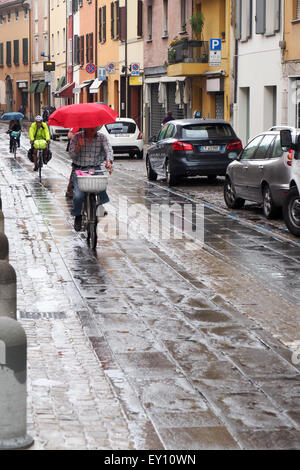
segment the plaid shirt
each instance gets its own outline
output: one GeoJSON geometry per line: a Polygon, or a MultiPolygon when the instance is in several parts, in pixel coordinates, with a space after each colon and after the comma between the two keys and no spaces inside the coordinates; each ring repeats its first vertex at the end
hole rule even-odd
{"type": "Polygon", "coordinates": [[[70,155],[73,160],[74,164],[80,166],[85,167],[89,167],[100,166],[105,161],[109,161],[113,162],[113,150],[111,145],[106,136],[97,132],[96,136],[90,141],[84,137],[84,130],[75,134],[71,141],[70,146],[70,155]],[[75,148],[77,147],[80,136],[84,138],[85,144],[80,147],[79,153],[75,154],[75,148]]]}

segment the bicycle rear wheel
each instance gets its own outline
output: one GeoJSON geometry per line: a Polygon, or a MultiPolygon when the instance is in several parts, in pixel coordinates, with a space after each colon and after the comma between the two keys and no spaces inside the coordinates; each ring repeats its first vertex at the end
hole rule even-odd
{"type": "Polygon", "coordinates": [[[12,147],[14,158],[16,158],[17,145],[15,140],[13,140],[12,147]]]}
{"type": "Polygon", "coordinates": [[[38,164],[39,178],[40,183],[41,181],[41,172],[43,164],[43,160],[42,153],[39,149],[38,158],[38,164]]]}
{"type": "Polygon", "coordinates": [[[95,250],[97,246],[97,226],[96,205],[96,199],[94,194],[89,194],[89,209],[87,227],[87,242],[91,249],[95,250]]]}

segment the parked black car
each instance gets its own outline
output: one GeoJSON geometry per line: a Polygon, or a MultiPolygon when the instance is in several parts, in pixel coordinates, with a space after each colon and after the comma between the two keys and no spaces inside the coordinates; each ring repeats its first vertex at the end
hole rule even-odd
{"type": "Polygon", "coordinates": [[[179,177],[198,176],[207,176],[212,179],[219,175],[225,175],[227,167],[231,161],[238,156],[242,149],[242,142],[237,136],[229,123],[223,120],[209,119],[182,119],[169,122],[163,126],[158,136],[149,137],[152,144],[149,148],[146,155],[146,160],[147,176],[150,181],[156,180],[158,175],[165,176],[169,185],[174,185],[179,177]]]}

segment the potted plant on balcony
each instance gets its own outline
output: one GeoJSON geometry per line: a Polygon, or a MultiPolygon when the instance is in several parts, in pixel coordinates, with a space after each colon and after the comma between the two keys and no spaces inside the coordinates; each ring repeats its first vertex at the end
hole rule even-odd
{"type": "Polygon", "coordinates": [[[189,21],[192,29],[192,31],[196,38],[201,42],[202,37],[202,33],[205,19],[203,14],[200,10],[192,15],[189,21]]]}
{"type": "Polygon", "coordinates": [[[174,63],[183,60],[183,55],[184,55],[183,51],[186,49],[187,45],[187,36],[179,37],[178,39],[177,35],[174,39],[169,42],[168,55],[168,59],[170,63],[174,63]]]}

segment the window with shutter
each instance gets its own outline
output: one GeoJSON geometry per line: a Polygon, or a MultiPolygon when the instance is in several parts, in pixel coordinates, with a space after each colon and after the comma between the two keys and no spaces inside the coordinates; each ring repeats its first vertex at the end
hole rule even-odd
{"type": "Polygon", "coordinates": [[[115,3],[111,2],[111,37],[113,40],[115,36],[114,25],[114,4],[115,3]]]}
{"type": "Polygon", "coordinates": [[[106,6],[103,6],[103,42],[106,42],[106,6]]]}
{"type": "Polygon", "coordinates": [[[148,35],[148,40],[152,40],[152,5],[150,5],[148,6],[147,17],[148,35]]]}
{"type": "Polygon", "coordinates": [[[90,33],[89,38],[89,62],[91,62],[92,63],[94,59],[93,54],[93,33],[90,33]]]}
{"type": "Polygon", "coordinates": [[[297,0],[296,3],[296,19],[300,19],[300,0],[297,0]]]}
{"type": "Polygon", "coordinates": [[[143,35],[143,2],[142,0],[138,0],[138,11],[137,28],[137,35],[138,37],[142,37],[143,35]]]}
{"type": "Polygon", "coordinates": [[[28,38],[23,38],[22,45],[23,43],[23,63],[24,65],[28,65],[28,38]]]}
{"type": "Polygon", "coordinates": [[[84,36],[82,36],[84,35],[80,36],[80,55],[79,62],[80,64],[84,64],[84,36]]]}
{"type": "Polygon", "coordinates": [[[266,30],[266,4],[265,0],[256,0],[256,34],[264,34],[266,30]]]}
{"type": "Polygon", "coordinates": [[[19,40],[14,40],[14,60],[13,58],[14,65],[18,66],[19,64],[19,40]]]}
{"type": "Polygon", "coordinates": [[[4,65],[4,49],[3,45],[4,47],[3,43],[0,43],[0,67],[3,67],[4,65]]]}
{"type": "Polygon", "coordinates": [[[241,4],[241,39],[242,41],[246,41],[251,37],[252,33],[252,0],[243,0],[241,4]]]}
{"type": "Polygon", "coordinates": [[[281,0],[274,0],[275,16],[275,32],[279,32],[281,28],[281,0]]]}
{"type": "Polygon", "coordinates": [[[86,38],[85,36],[86,40],[86,63],[89,63],[90,62],[89,57],[89,34],[86,34],[86,38]]]}
{"type": "Polygon", "coordinates": [[[103,27],[102,12],[102,8],[99,8],[99,21],[98,19],[99,23],[99,42],[102,42],[103,40],[103,27]]]}
{"type": "Polygon", "coordinates": [[[117,40],[119,37],[119,31],[120,15],[119,11],[120,9],[119,4],[119,0],[118,0],[116,1],[115,2],[115,15],[116,21],[115,19],[116,29],[115,27],[116,35],[117,40]]]}
{"type": "Polygon", "coordinates": [[[120,13],[119,32],[119,38],[121,41],[125,41],[126,39],[126,14],[125,7],[120,7],[120,13]]]}
{"type": "Polygon", "coordinates": [[[10,67],[11,65],[11,43],[12,42],[8,41],[6,43],[6,65],[10,67]]]}

